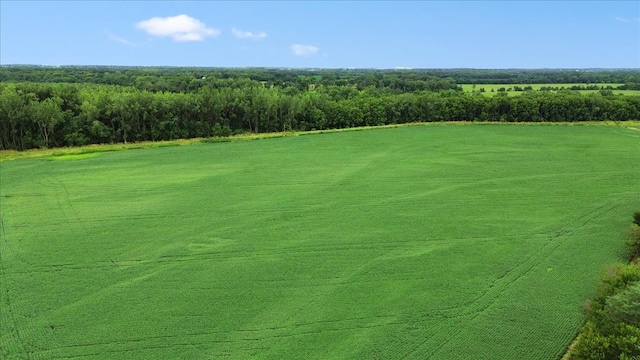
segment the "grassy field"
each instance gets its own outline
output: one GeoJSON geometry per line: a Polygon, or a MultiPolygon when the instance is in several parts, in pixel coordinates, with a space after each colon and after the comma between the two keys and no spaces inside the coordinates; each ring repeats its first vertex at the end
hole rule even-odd
{"type": "MultiPolygon", "coordinates": [[[[530,85],[534,91],[538,91],[542,87],[557,87],[559,88],[564,87],[568,89],[572,86],[579,85],[584,86],[593,85],[584,83],[584,84],[567,83],[565,84],[476,84],[474,89],[473,84],[460,84],[464,92],[480,91],[481,87],[485,89],[484,96],[493,96],[498,93],[498,88],[513,89],[515,85],[523,88],[530,85]]],[[[640,95],[640,91],[636,90],[612,90],[614,94],[635,95],[640,95]]],[[[581,94],[598,93],[600,90],[579,90],[581,94]]],[[[514,96],[522,94],[522,91],[508,91],[508,96],[514,96]]],[[[609,86],[616,87],[623,84],[596,84],[599,86],[609,86]]]]}
{"type": "Polygon", "coordinates": [[[242,141],[84,153],[0,162],[0,358],[7,359],[299,358],[304,359],[556,359],[563,354],[583,320],[582,304],[592,295],[604,265],[626,260],[623,242],[633,212],[640,208],[640,131],[611,126],[559,126],[469,125],[461,126],[418,126],[242,141]]]}

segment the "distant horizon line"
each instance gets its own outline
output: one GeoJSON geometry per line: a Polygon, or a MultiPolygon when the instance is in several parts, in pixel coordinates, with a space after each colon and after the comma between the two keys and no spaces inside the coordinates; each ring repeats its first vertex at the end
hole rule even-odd
{"type": "Polygon", "coordinates": [[[445,67],[424,68],[418,67],[391,67],[387,68],[383,67],[306,67],[284,66],[229,66],[175,65],[116,65],[94,64],[73,65],[71,64],[59,65],[37,64],[0,64],[0,67],[32,67],[55,68],[77,67],[130,68],[189,68],[212,69],[267,69],[290,70],[373,70],[396,71],[405,71],[442,70],[561,70],[565,71],[572,70],[576,71],[589,70],[612,71],[626,70],[629,71],[640,71],[640,67],[636,68],[592,67],[573,68],[569,67],[539,67],[541,68],[529,67],[487,68],[463,67],[453,67],[449,68],[445,67]]]}

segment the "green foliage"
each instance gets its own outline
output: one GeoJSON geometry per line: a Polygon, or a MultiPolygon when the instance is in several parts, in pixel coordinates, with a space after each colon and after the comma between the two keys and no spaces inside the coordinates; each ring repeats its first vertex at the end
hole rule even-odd
{"type": "Polygon", "coordinates": [[[603,96],[613,96],[613,91],[609,89],[603,89],[598,92],[603,96]]]}
{"type": "MultiPolygon", "coordinates": [[[[636,180],[640,175],[637,132],[610,126],[506,125],[493,124],[453,126],[441,124],[218,143],[191,142],[190,146],[172,146],[183,142],[90,146],[81,149],[41,150],[69,161],[35,158],[0,163],[2,279],[0,289],[0,359],[40,358],[147,359],[188,358],[341,359],[558,359],[585,318],[580,310],[585,298],[592,296],[600,267],[620,259],[621,242],[601,239],[615,239],[620,233],[618,221],[638,208],[636,180]],[[64,156],[68,150],[86,154],[109,150],[97,156],[64,156]]],[[[96,107],[105,106],[107,97],[96,94],[96,107]]],[[[411,97],[403,96],[399,105],[411,106],[411,97]]],[[[616,330],[632,336],[633,328],[616,330]]],[[[308,98],[301,108],[319,99],[308,98]]],[[[158,108],[172,113],[177,107],[158,108]]],[[[375,102],[366,111],[377,111],[375,102]]]]}
{"type": "Polygon", "coordinates": [[[578,339],[571,351],[568,360],[598,360],[621,359],[636,359],[640,354],[640,328],[637,324],[619,323],[616,326],[610,333],[603,333],[591,322],[587,322],[580,332],[578,339]]]}
{"type": "Polygon", "coordinates": [[[631,251],[632,255],[632,257],[635,257],[640,255],[640,226],[633,224],[629,232],[629,237],[627,241],[627,245],[631,251]]]}
{"type": "Polygon", "coordinates": [[[220,124],[221,123],[215,123],[215,124],[212,130],[213,136],[218,137],[226,137],[230,136],[232,132],[229,126],[225,124],[223,128],[220,124]]]}
{"type": "Polygon", "coordinates": [[[640,281],[638,282],[632,283],[620,292],[606,299],[606,304],[604,308],[608,318],[617,323],[640,324],[640,281]]]}

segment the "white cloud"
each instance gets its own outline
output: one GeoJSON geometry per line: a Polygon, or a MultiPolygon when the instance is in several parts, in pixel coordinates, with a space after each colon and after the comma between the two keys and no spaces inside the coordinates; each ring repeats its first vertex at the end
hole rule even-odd
{"type": "Polygon", "coordinates": [[[255,33],[248,31],[242,31],[234,28],[233,27],[232,32],[237,38],[244,39],[263,39],[267,37],[267,35],[265,32],[255,33]]]}
{"type": "Polygon", "coordinates": [[[131,42],[123,38],[117,36],[111,33],[107,32],[108,40],[117,42],[130,46],[137,46],[138,44],[131,42]]]}
{"type": "Polygon", "coordinates": [[[153,36],[162,37],[170,37],[175,41],[181,42],[192,41],[201,41],[208,36],[216,36],[220,34],[220,30],[212,28],[208,28],[205,24],[198,20],[189,16],[183,14],[177,16],[161,18],[162,17],[154,17],[137,23],[136,26],[153,36]]]}
{"type": "Polygon", "coordinates": [[[307,45],[295,44],[291,46],[291,49],[295,55],[300,56],[306,57],[308,56],[315,55],[319,50],[319,48],[311,45],[307,45]]]}

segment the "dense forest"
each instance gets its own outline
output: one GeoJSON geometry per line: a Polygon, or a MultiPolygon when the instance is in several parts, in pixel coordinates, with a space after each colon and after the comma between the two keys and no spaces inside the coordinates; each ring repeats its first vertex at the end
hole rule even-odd
{"type": "Polygon", "coordinates": [[[379,70],[318,70],[171,68],[52,67],[2,66],[0,74],[0,148],[21,150],[38,147],[56,147],[103,143],[167,140],[182,138],[221,136],[245,132],[271,132],[338,128],[419,122],[453,121],[552,122],[567,121],[640,120],[640,96],[615,95],[609,90],[586,94],[571,90],[549,91],[524,91],[518,96],[508,96],[504,92],[488,98],[480,93],[463,93],[458,80],[479,72],[489,78],[502,77],[513,81],[522,73],[550,84],[546,76],[557,76],[556,81],[568,82],[566,76],[576,73],[591,74],[589,79],[599,79],[636,86],[640,81],[640,71],[630,70],[587,72],[541,70],[499,71],[461,70],[389,71],[379,70]]]}
{"type": "Polygon", "coordinates": [[[361,88],[372,86],[389,88],[402,91],[429,90],[433,91],[449,89],[459,84],[624,84],[621,89],[640,90],[640,71],[633,69],[608,70],[598,69],[567,70],[555,69],[528,70],[524,69],[502,70],[462,69],[406,69],[388,70],[366,69],[290,69],[268,68],[139,67],[95,66],[67,66],[61,67],[16,65],[0,66],[0,82],[42,82],[65,83],[85,83],[128,86],[133,86],[141,90],[181,92],[193,91],[203,86],[221,87],[226,85],[228,79],[249,79],[261,82],[267,86],[292,86],[304,90],[310,85],[318,85],[357,86],[361,88]]]}

